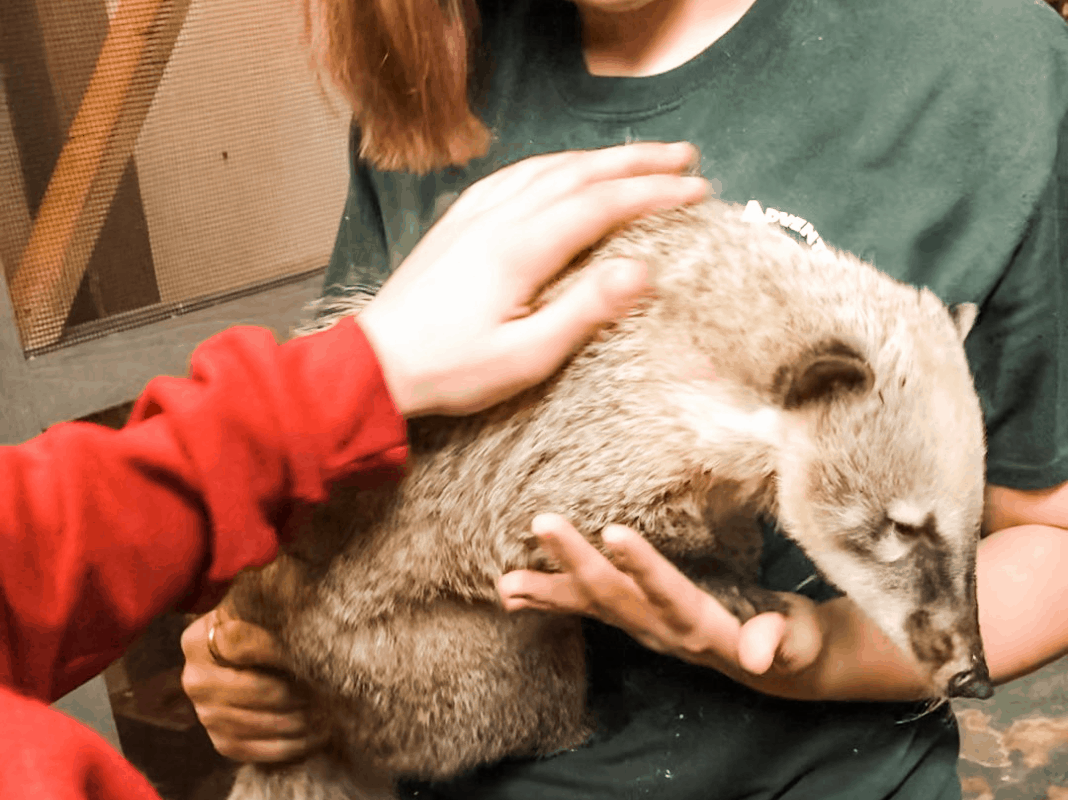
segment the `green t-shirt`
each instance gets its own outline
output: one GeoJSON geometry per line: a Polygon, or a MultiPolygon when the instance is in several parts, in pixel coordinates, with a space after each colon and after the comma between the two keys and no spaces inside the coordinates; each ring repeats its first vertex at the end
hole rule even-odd
{"type": "MultiPolygon", "coordinates": [[[[342,287],[376,288],[412,248],[451,197],[498,167],[536,153],[611,145],[630,140],[691,140],[702,149],[702,172],[716,184],[719,196],[776,221],[810,243],[852,251],[899,279],[928,286],[947,302],[976,301],[982,312],[966,346],[987,417],[989,481],[1018,488],[1050,487],[1068,480],[1068,234],[1068,147],[1063,132],[1068,109],[1068,28],[1045,4],[1026,0],[906,0],[866,4],[851,0],[758,0],[738,24],[697,58],[665,74],[639,79],[590,76],[582,59],[576,10],[563,0],[484,0],[481,5],[487,73],[477,103],[497,139],[487,158],[425,177],[374,171],[354,161],[350,192],[326,280],[328,295],[342,287]]],[[[589,745],[548,759],[508,761],[443,785],[408,787],[412,797],[517,800],[644,797],[655,800],[957,798],[957,732],[948,709],[916,718],[922,708],[912,704],[796,703],[751,693],[716,673],[645,651],[622,633],[590,623],[590,704],[600,723],[589,745]]],[[[762,580],[770,588],[793,591],[815,571],[797,548],[769,531],[762,580]]],[[[801,592],[824,599],[828,587],[810,580],[801,592]]]]}

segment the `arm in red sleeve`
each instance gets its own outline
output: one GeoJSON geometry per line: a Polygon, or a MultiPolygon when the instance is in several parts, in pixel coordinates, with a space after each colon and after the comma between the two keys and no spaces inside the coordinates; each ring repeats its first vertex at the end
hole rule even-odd
{"type": "Polygon", "coordinates": [[[372,349],[354,320],[347,319],[328,331],[277,345],[268,330],[237,327],[213,337],[194,351],[189,379],[159,378],[148,384],[124,430],[114,431],[82,423],[65,423],[22,445],[0,448],[0,676],[0,682],[47,701],[72,689],[116,658],[152,617],[176,603],[214,598],[241,569],[270,562],[277,550],[277,528],[295,505],[325,501],[331,482],[358,472],[399,472],[406,454],[405,427],[388,393],[372,349]]]}

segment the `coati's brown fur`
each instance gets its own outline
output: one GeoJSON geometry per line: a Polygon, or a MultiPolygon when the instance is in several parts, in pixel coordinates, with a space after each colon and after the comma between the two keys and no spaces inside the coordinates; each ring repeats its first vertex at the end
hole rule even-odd
{"type": "Polygon", "coordinates": [[[972,308],[947,309],[931,292],[908,287],[845,254],[817,251],[764,224],[745,221],[741,208],[711,201],[644,219],[609,238],[589,259],[634,256],[649,264],[654,297],[582,350],[549,382],[477,417],[412,421],[410,470],[400,486],[337,493],[271,566],[240,578],[229,598],[240,616],[274,631],[288,650],[293,672],[315,688],[317,713],[334,734],[331,753],[281,768],[245,767],[234,798],[389,797],[397,776],[439,779],[509,755],[546,753],[581,744],[591,730],[584,712],[584,651],[579,620],[531,612],[504,614],[494,589],[499,575],[512,569],[549,567],[528,532],[532,516],[548,510],[566,515],[593,543],[608,522],[634,526],[668,557],[693,566],[699,581],[743,620],[779,603],[754,583],[762,540],[753,520],[758,513],[773,514],[825,574],[930,671],[932,694],[983,694],[990,689],[978,631],[973,572],[983,504],[984,462],[983,422],[961,343],[975,315],[972,308]]]}

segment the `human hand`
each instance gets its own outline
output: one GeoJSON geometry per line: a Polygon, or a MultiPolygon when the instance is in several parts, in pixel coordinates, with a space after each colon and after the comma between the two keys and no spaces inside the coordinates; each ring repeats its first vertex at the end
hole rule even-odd
{"type": "Polygon", "coordinates": [[[622,629],[646,647],[694,663],[712,667],[757,690],[792,697],[814,697],[819,688],[808,684],[807,672],[819,661],[826,633],[815,603],[799,595],[782,594],[790,608],[789,614],[763,613],[742,624],[709,594],[697,587],[635,531],[622,526],[608,526],[601,536],[613,559],[607,559],[562,517],[548,513],[535,518],[532,527],[542,548],[560,565],[561,572],[553,574],[519,570],[502,576],[497,587],[506,611],[526,608],[590,616],[622,629]]]}
{"type": "Polygon", "coordinates": [[[222,610],[216,609],[194,621],[182,634],[181,643],[186,660],[181,679],[183,688],[194,704],[197,715],[218,752],[224,756],[241,762],[281,762],[301,757],[325,743],[325,736],[312,733],[306,711],[308,702],[296,680],[281,671],[283,662],[279,645],[268,631],[245,621],[218,616],[222,610]],[[222,663],[213,656],[209,647],[209,633],[216,618],[214,645],[222,659],[222,663]]]}
{"type": "Polygon", "coordinates": [[[558,153],[534,157],[504,168],[468,188],[433,227],[362,312],[359,321],[381,362],[383,374],[399,411],[406,416],[436,413],[466,414],[488,407],[548,377],[599,326],[625,313],[646,290],[644,265],[629,260],[606,263],[580,277],[566,292],[532,314],[529,307],[541,289],[581,253],[619,225],[642,214],[701,199],[708,192],[705,180],[682,175],[696,159],[696,150],[688,144],[641,143],[593,151],[558,153]]]}

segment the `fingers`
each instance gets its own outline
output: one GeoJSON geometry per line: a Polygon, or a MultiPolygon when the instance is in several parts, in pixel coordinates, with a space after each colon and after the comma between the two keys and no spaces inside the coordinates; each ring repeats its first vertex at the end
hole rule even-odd
{"type": "Polygon", "coordinates": [[[695,586],[637,532],[621,526],[608,526],[602,537],[613,560],[606,559],[561,516],[548,514],[537,517],[532,527],[545,551],[559,563],[561,573],[551,575],[530,571],[511,572],[500,579],[498,586],[504,609],[511,611],[524,608],[587,615],[620,628],[649,649],[717,669],[752,688],[791,696],[818,697],[811,668],[823,653],[825,639],[824,624],[815,604],[803,596],[781,594],[790,607],[786,614],[762,613],[742,625],[714,597],[695,586]]]}
{"type": "Polygon", "coordinates": [[[591,247],[613,230],[643,215],[703,199],[709,192],[708,182],[701,178],[658,174],[595,183],[587,185],[544,207],[538,214],[527,216],[528,224],[518,229],[523,239],[523,249],[529,252],[543,252],[544,256],[531,262],[523,274],[526,279],[522,286],[523,291],[528,292],[544,284],[585,249],[591,247]]]}
{"type": "MultiPolygon", "coordinates": [[[[514,573],[502,577],[498,585],[505,607],[510,610],[525,608],[587,615],[621,628],[646,647],[655,651],[685,657],[704,652],[708,628],[700,623],[703,593],[697,592],[699,605],[689,603],[690,594],[682,593],[682,605],[670,594],[682,585],[697,590],[650,546],[628,556],[632,562],[652,556],[670,569],[665,571],[662,564],[635,569],[635,575],[654,580],[669,576],[670,587],[657,586],[653,589],[661,601],[652,603],[647,588],[600,554],[561,516],[547,514],[538,516],[532,526],[546,552],[560,563],[562,574],[551,576],[528,572],[514,573]]],[[[641,539],[635,532],[623,529],[636,540],[641,539]]],[[[736,620],[731,634],[737,630],[736,620]]]]}
{"type": "Polygon", "coordinates": [[[597,617],[605,621],[614,620],[613,610],[627,605],[627,594],[634,591],[633,585],[562,516],[554,514],[541,514],[534,519],[531,526],[542,548],[560,567],[567,581],[547,582],[541,587],[553,593],[549,595],[528,595],[532,598],[550,601],[553,609],[597,617]]]}
{"type": "Polygon", "coordinates": [[[737,651],[739,665],[748,672],[754,675],[763,675],[772,667],[786,627],[786,620],[781,614],[767,613],[754,617],[745,623],[740,630],[737,651]]]}
{"type": "Polygon", "coordinates": [[[279,669],[286,669],[285,654],[280,645],[267,630],[242,620],[230,618],[218,608],[196,620],[187,627],[182,636],[182,646],[187,658],[206,655],[209,660],[215,661],[208,644],[209,638],[213,636],[215,649],[225,665],[236,667],[263,667],[279,669]]]}
{"type": "Polygon", "coordinates": [[[216,748],[222,755],[239,761],[274,762],[297,758],[324,744],[325,734],[311,731],[307,714],[308,700],[297,682],[276,669],[282,662],[279,647],[268,632],[257,626],[235,619],[229,619],[216,624],[216,647],[222,657],[236,666],[219,665],[208,648],[208,635],[217,614],[213,612],[194,621],[183,633],[181,642],[186,661],[181,678],[183,688],[193,703],[197,715],[216,748]]]}
{"type": "Polygon", "coordinates": [[[702,660],[713,656],[721,662],[733,662],[737,656],[736,646],[740,627],[739,621],[714,598],[694,584],[637,532],[624,526],[612,525],[607,528],[601,537],[612,554],[612,564],[630,577],[641,592],[648,607],[655,610],[656,618],[673,643],[672,648],[693,660],[702,660]]]}
{"type": "Polygon", "coordinates": [[[280,715],[242,710],[211,708],[201,717],[201,721],[217,751],[225,757],[244,762],[271,763],[290,760],[304,756],[325,744],[326,736],[312,732],[303,716],[297,715],[280,715]]]}
{"type": "Polygon", "coordinates": [[[806,598],[782,593],[782,598],[789,604],[790,610],[785,616],[778,613],[765,613],[752,618],[743,625],[738,638],[738,664],[753,675],[764,675],[772,672],[778,675],[789,675],[801,672],[813,664],[821,653],[824,641],[822,629],[813,603],[806,598]]]}
{"type": "Polygon", "coordinates": [[[704,178],[664,174],[655,174],[646,176],[630,177],[593,183],[567,195],[567,199],[552,206],[556,216],[548,219],[558,224],[565,235],[580,226],[590,229],[582,232],[590,240],[581,242],[579,250],[592,244],[616,227],[641,215],[704,199],[710,191],[710,185],[704,178]]]}
{"type": "Polygon", "coordinates": [[[216,626],[215,639],[216,647],[222,657],[227,661],[238,666],[251,667],[269,667],[279,669],[286,669],[285,655],[279,644],[269,632],[258,626],[239,620],[234,619],[220,621],[216,626]]]}
{"type": "Polygon", "coordinates": [[[633,579],[642,588],[650,602],[664,609],[671,609],[680,605],[689,605],[686,601],[691,598],[695,602],[700,591],[649,543],[636,532],[623,526],[613,525],[607,527],[601,537],[612,553],[614,564],[633,579]]]}
{"type": "MultiPolygon", "coordinates": [[[[541,288],[578,254],[627,221],[647,212],[701,199],[708,192],[705,181],[678,175],[693,160],[694,150],[688,145],[643,144],[589,152],[552,154],[512,165],[470,187],[420,242],[361,315],[360,324],[379,358],[385,381],[399,411],[409,417],[431,413],[466,414],[485,408],[548,376],[594,329],[627,310],[641,293],[640,269],[629,268],[582,276],[565,294],[532,316],[525,313],[541,288]],[[458,320],[454,309],[466,306],[473,312],[458,320]]],[[[248,658],[260,658],[253,642],[248,658]]]]}
{"type": "Polygon", "coordinates": [[[296,686],[292,680],[278,674],[249,669],[237,671],[212,664],[188,660],[183,670],[182,681],[183,687],[196,705],[198,701],[224,705],[229,707],[283,713],[305,709],[308,705],[308,699],[296,686]]]}
{"type": "Polygon", "coordinates": [[[504,609],[509,612],[525,609],[532,609],[560,613],[583,613],[585,602],[576,589],[573,580],[567,575],[550,574],[527,570],[521,570],[505,574],[498,580],[498,592],[504,609]]]}
{"type": "Polygon", "coordinates": [[[532,353],[523,364],[524,371],[517,375],[517,382],[528,385],[540,382],[550,376],[568,356],[586,341],[600,327],[622,316],[635,305],[647,290],[645,266],[638,261],[618,260],[599,264],[585,272],[562,294],[533,314],[513,321],[503,329],[496,343],[500,360],[506,363],[520,342],[532,353]]]}
{"type": "Polygon", "coordinates": [[[235,668],[217,664],[207,646],[207,637],[211,623],[212,613],[196,620],[182,633],[181,644],[186,660],[182,675],[183,688],[195,704],[204,702],[251,709],[260,709],[282,713],[304,708],[308,701],[293,679],[278,671],[270,671],[254,666],[262,662],[276,663],[276,657],[266,651],[276,649],[270,635],[256,626],[235,619],[223,624],[231,631],[232,639],[225,639],[223,632],[226,628],[219,626],[216,633],[218,649],[233,661],[244,659],[245,668],[235,668]],[[262,631],[271,643],[266,647],[252,631],[262,631]],[[242,628],[251,629],[235,636],[232,631],[242,628]],[[230,641],[238,641],[239,645],[231,649],[230,641]]]}
{"type": "Polygon", "coordinates": [[[210,732],[213,738],[233,742],[238,740],[263,741],[276,739],[287,740],[307,738],[309,733],[307,722],[304,715],[292,713],[287,714],[253,709],[213,706],[206,709],[201,721],[210,732]]]}
{"type": "Polygon", "coordinates": [[[499,594],[506,609],[513,610],[524,608],[592,616],[615,623],[615,612],[633,605],[633,600],[626,595],[637,592],[633,582],[621,573],[564,518],[554,514],[542,514],[535,518],[531,527],[545,553],[560,565],[561,573],[551,574],[532,571],[516,571],[503,576],[498,583],[499,594]]]}
{"type": "Polygon", "coordinates": [[[209,733],[214,748],[226,758],[244,763],[281,763],[296,760],[309,754],[317,748],[318,744],[305,739],[269,739],[261,740],[237,738],[231,739],[217,737],[209,733]]]}
{"type": "Polygon", "coordinates": [[[511,198],[522,197],[536,210],[571,194],[588,184],[622,178],[658,174],[678,174],[691,170],[698,159],[697,149],[689,143],[642,142],[587,151],[573,151],[545,154],[528,158],[500,170],[469,189],[469,210],[477,212],[485,209],[487,203],[499,203],[511,198]]]}
{"type": "MultiPolygon", "coordinates": [[[[583,192],[587,188],[646,177],[676,178],[692,169],[697,159],[697,149],[685,142],[667,144],[647,142],[569,154],[539,175],[537,180],[521,190],[539,208],[583,192]]],[[[690,178],[695,183],[700,179],[690,178]]]]}
{"type": "Polygon", "coordinates": [[[668,173],[682,173],[696,168],[699,158],[699,151],[693,144],[686,142],[661,143],[657,142],[638,142],[589,151],[583,154],[581,163],[576,165],[573,171],[580,180],[587,183],[616,179],[622,177],[668,173]]]}
{"type": "Polygon", "coordinates": [[[537,537],[540,545],[560,566],[564,572],[582,576],[588,579],[599,574],[603,575],[615,569],[610,562],[580,534],[568,520],[560,515],[547,513],[536,516],[531,524],[531,530],[537,537]]]}
{"type": "Polygon", "coordinates": [[[780,595],[789,603],[790,609],[784,621],[781,640],[776,650],[774,664],[775,670],[783,674],[790,674],[803,671],[813,664],[821,653],[824,645],[824,633],[814,603],[803,596],[786,594],[780,595]]]}

